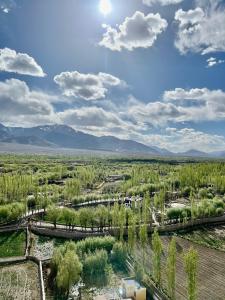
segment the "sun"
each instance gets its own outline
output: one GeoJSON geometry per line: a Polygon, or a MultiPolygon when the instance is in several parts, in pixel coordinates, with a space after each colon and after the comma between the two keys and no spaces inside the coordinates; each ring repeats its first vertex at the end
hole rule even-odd
{"type": "Polygon", "coordinates": [[[101,13],[105,16],[111,13],[112,9],[111,1],[109,0],[100,0],[99,7],[101,13]]]}

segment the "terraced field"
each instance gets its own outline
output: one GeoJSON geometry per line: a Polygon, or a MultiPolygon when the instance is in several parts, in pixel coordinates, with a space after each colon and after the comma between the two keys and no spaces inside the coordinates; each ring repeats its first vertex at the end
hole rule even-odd
{"type": "MultiPolygon", "coordinates": [[[[176,298],[178,300],[182,300],[187,299],[186,278],[183,265],[183,253],[185,252],[192,246],[197,250],[199,255],[198,272],[198,300],[225,300],[225,286],[224,282],[225,274],[225,252],[220,251],[202,246],[192,242],[179,237],[177,237],[177,263],[176,298]]],[[[164,249],[163,254],[162,272],[163,282],[164,287],[166,287],[166,272],[165,265],[167,254],[167,247],[171,237],[161,237],[163,242],[164,249]]],[[[145,264],[147,269],[151,272],[151,262],[152,252],[149,246],[146,255],[146,260],[145,264]]],[[[142,252],[139,248],[137,252],[140,261],[143,261],[142,252]]]]}
{"type": "Polygon", "coordinates": [[[33,263],[29,262],[30,263],[16,264],[16,265],[0,267],[0,300],[39,300],[40,298],[39,282],[38,275],[38,270],[37,266],[33,263]]]}

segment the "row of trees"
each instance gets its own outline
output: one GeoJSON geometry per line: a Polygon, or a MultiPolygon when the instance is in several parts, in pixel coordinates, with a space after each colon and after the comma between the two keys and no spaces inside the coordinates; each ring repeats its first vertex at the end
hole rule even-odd
{"type": "MultiPolygon", "coordinates": [[[[191,300],[197,300],[197,272],[198,254],[196,250],[191,247],[188,252],[184,254],[183,258],[184,260],[184,267],[186,274],[187,279],[187,283],[188,299],[191,300]]],[[[177,254],[176,247],[176,240],[174,236],[170,242],[168,246],[167,253],[166,270],[167,282],[167,289],[170,299],[175,300],[176,276],[176,258],[177,254]]],[[[163,246],[160,238],[157,232],[158,231],[154,231],[152,238],[152,245],[153,255],[152,260],[153,276],[154,280],[158,286],[162,285],[162,281],[161,270],[162,270],[161,263],[163,251],[163,246]]]]}
{"type": "Polygon", "coordinates": [[[0,204],[4,204],[12,202],[17,202],[23,200],[28,194],[32,193],[34,186],[33,177],[30,175],[26,175],[14,174],[16,175],[9,174],[5,174],[1,176],[0,177],[0,204]]]}

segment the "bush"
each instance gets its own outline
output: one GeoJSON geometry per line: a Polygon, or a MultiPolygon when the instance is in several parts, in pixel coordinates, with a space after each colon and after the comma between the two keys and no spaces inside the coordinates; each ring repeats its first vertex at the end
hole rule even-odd
{"type": "Polygon", "coordinates": [[[189,197],[191,192],[191,188],[189,187],[185,187],[182,191],[183,198],[184,197],[189,197]]]}
{"type": "Polygon", "coordinates": [[[111,255],[111,260],[114,265],[119,269],[126,269],[127,251],[125,247],[122,243],[118,242],[114,244],[111,255]]]}
{"type": "Polygon", "coordinates": [[[224,214],[224,209],[220,207],[216,209],[216,215],[219,216],[224,214]]]}
{"type": "Polygon", "coordinates": [[[8,204],[0,207],[0,223],[5,223],[15,221],[19,219],[25,212],[25,206],[21,203],[15,203],[11,204],[8,204]]]}
{"type": "Polygon", "coordinates": [[[102,249],[109,253],[112,251],[114,243],[115,243],[115,238],[113,237],[94,237],[92,238],[87,238],[84,240],[80,241],[76,243],[76,250],[79,255],[82,256],[86,253],[92,252],[92,253],[98,250],[102,249]]]}
{"type": "Polygon", "coordinates": [[[93,281],[93,278],[101,276],[103,276],[106,274],[108,266],[108,256],[106,251],[104,250],[96,250],[95,252],[91,254],[87,254],[85,257],[83,265],[83,273],[85,278],[91,278],[93,281]]]}
{"type": "Polygon", "coordinates": [[[180,218],[181,214],[181,209],[179,208],[171,208],[167,210],[167,218],[169,219],[173,219],[178,220],[180,218]]]}

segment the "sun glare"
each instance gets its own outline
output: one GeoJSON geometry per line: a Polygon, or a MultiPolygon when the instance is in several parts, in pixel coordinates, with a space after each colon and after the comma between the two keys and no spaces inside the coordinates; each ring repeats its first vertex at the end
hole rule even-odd
{"type": "Polygon", "coordinates": [[[108,15],[112,10],[112,8],[111,1],[109,0],[100,0],[99,7],[99,8],[101,12],[104,16],[108,15]]]}

